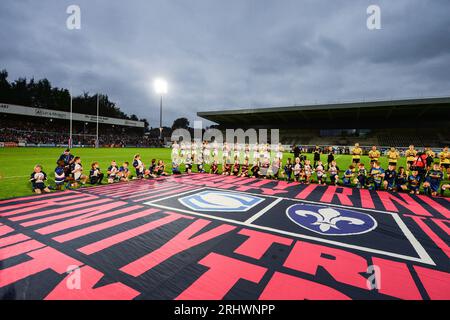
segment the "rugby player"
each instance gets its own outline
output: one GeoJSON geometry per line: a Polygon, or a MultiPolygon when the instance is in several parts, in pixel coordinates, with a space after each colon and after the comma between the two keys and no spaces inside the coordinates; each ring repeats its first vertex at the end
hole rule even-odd
{"type": "Polygon", "coordinates": [[[447,176],[450,176],[450,156],[449,147],[447,146],[441,151],[443,152],[439,153],[440,165],[443,171],[447,172],[447,176]]]}
{"type": "Polygon", "coordinates": [[[417,155],[417,151],[414,149],[414,145],[410,145],[408,150],[405,151],[405,155],[407,163],[407,170],[410,170],[414,162],[417,155]]]}
{"type": "Polygon", "coordinates": [[[359,163],[363,152],[359,145],[359,143],[355,143],[355,145],[353,149],[351,150],[352,158],[353,165],[355,166],[359,163]]]}
{"type": "Polygon", "coordinates": [[[397,148],[391,147],[387,154],[388,160],[389,165],[397,166],[397,163],[400,157],[400,153],[395,149],[397,148]]]}
{"type": "Polygon", "coordinates": [[[380,155],[381,155],[379,149],[378,151],[376,146],[372,146],[372,147],[368,154],[370,159],[370,163],[372,167],[374,165],[372,164],[378,161],[379,161],[380,155]]]}

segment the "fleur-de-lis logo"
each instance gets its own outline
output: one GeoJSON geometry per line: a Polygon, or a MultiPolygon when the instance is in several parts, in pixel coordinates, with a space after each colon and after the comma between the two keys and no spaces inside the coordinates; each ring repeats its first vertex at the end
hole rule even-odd
{"type": "Polygon", "coordinates": [[[318,212],[302,210],[296,210],[295,212],[297,215],[304,216],[310,215],[315,217],[318,220],[312,225],[318,225],[321,231],[326,232],[331,228],[340,229],[336,224],[340,221],[347,221],[351,224],[361,225],[365,223],[363,220],[355,218],[347,217],[343,217],[340,212],[334,209],[330,208],[326,208],[322,209],[319,209],[318,212]]]}
{"type": "Polygon", "coordinates": [[[345,209],[340,209],[315,205],[297,204],[288,208],[286,212],[288,217],[294,222],[302,227],[314,232],[326,235],[354,235],[368,232],[374,229],[378,225],[375,219],[369,215],[356,211],[345,209]]]}

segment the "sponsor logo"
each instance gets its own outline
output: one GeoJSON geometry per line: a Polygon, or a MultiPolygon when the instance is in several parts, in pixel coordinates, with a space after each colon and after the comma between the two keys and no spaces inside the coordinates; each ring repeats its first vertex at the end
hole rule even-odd
{"type": "Polygon", "coordinates": [[[247,194],[217,191],[204,191],[178,199],[180,203],[189,208],[196,211],[229,212],[245,212],[262,202],[265,199],[247,194]]]}
{"type": "Polygon", "coordinates": [[[333,208],[324,206],[304,204],[296,204],[289,207],[286,211],[287,216],[295,223],[303,228],[319,234],[336,236],[343,235],[354,235],[366,233],[371,231],[377,227],[377,222],[373,217],[367,214],[352,210],[339,208],[333,208]]]}

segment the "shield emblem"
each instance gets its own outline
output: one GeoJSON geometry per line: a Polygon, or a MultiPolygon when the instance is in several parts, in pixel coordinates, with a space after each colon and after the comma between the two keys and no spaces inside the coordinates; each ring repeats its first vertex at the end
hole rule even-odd
{"type": "Polygon", "coordinates": [[[247,194],[231,192],[215,191],[204,191],[195,194],[180,198],[178,201],[185,206],[195,211],[224,212],[245,212],[262,202],[265,199],[247,194]]]}

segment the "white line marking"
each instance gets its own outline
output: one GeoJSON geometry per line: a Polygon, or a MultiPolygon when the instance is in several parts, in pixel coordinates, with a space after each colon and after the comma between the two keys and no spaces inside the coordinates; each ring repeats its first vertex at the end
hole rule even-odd
{"type": "Polygon", "coordinates": [[[23,175],[25,176],[14,176],[0,177],[0,181],[2,179],[10,179],[25,178],[30,176],[26,175],[23,175]]]}
{"type": "Polygon", "coordinates": [[[246,220],[245,223],[250,224],[267,212],[269,210],[272,208],[281,201],[284,199],[278,198],[278,199],[274,201],[263,209],[246,220]]]}
{"type": "Polygon", "coordinates": [[[166,197],[160,198],[153,200],[152,200],[142,203],[147,205],[152,204],[157,201],[160,201],[168,199],[176,196],[176,197],[193,192],[200,191],[207,188],[199,188],[195,189],[195,188],[181,193],[175,194],[170,195],[166,197]]]}
{"type": "Polygon", "coordinates": [[[429,261],[431,265],[436,265],[425,249],[423,247],[408,228],[401,218],[398,214],[393,214],[393,217],[404,234],[416,251],[421,258],[425,261],[429,261]]]}
{"type": "Polygon", "coordinates": [[[195,212],[156,204],[152,203],[149,205],[156,207],[166,210],[177,211],[188,214],[190,214],[207,218],[214,220],[218,220],[230,223],[241,225],[248,227],[259,229],[272,232],[304,239],[325,243],[347,248],[359,250],[365,252],[373,253],[398,258],[410,261],[418,262],[431,265],[436,265],[431,258],[427,259],[412,257],[400,254],[395,253],[387,252],[381,250],[363,247],[339,242],[331,240],[304,235],[272,228],[239,221],[195,212]]]}
{"type": "MultiPolygon", "coordinates": [[[[397,223],[400,228],[403,232],[405,236],[418,254],[423,260],[424,262],[432,265],[436,265],[424,248],[404,223],[398,213],[379,210],[363,208],[357,208],[350,206],[319,202],[298,199],[267,195],[266,197],[276,198],[281,199],[294,201],[314,204],[317,205],[325,205],[329,206],[342,208],[347,209],[351,209],[362,210],[377,213],[388,214],[392,216],[397,223]]],[[[211,187],[211,189],[216,189],[220,190],[222,189],[211,187]]],[[[254,194],[249,192],[241,192],[243,193],[254,194]]],[[[260,196],[265,196],[264,194],[260,196]]]]}

